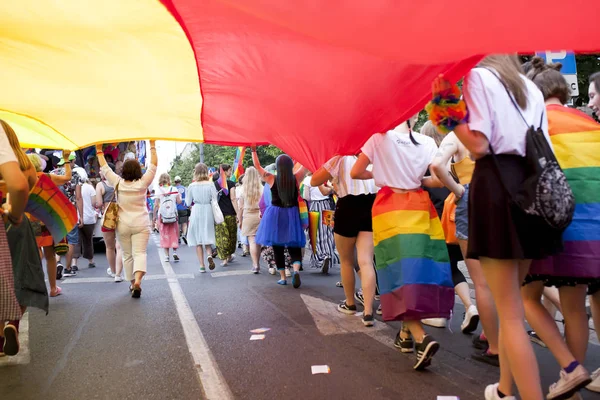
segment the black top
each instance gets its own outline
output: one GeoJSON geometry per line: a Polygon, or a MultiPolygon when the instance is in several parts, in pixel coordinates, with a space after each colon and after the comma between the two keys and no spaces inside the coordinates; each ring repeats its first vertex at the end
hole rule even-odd
{"type": "Polygon", "coordinates": [[[295,187],[294,192],[294,199],[292,204],[287,206],[284,206],[278,192],[277,184],[276,180],[275,180],[272,187],[271,186],[272,205],[283,208],[287,208],[296,207],[298,206],[298,189],[299,188],[295,187]]]}
{"type": "MultiPolygon", "coordinates": [[[[236,216],[236,212],[231,200],[231,190],[235,187],[235,183],[231,181],[227,180],[227,184],[229,192],[226,196],[225,193],[221,192],[218,195],[218,200],[219,206],[224,216],[236,216]]],[[[218,181],[214,182],[217,192],[221,191],[221,187],[218,181]]]]}

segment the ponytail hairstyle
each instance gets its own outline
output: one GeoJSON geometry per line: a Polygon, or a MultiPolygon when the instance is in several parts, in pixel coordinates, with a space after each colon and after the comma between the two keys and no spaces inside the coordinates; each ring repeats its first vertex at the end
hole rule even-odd
{"type": "Polygon", "coordinates": [[[527,77],[533,81],[543,94],[544,100],[548,100],[550,98],[557,98],[563,105],[567,103],[570,98],[570,88],[566,80],[560,72],[562,65],[562,63],[548,64],[540,57],[534,57],[531,63],[531,68],[527,74],[527,77]]]}
{"type": "Polygon", "coordinates": [[[294,163],[290,157],[284,154],[277,156],[276,163],[276,171],[277,169],[276,181],[278,193],[284,207],[289,207],[295,204],[297,200],[297,185],[296,178],[293,172],[294,163]]]}
{"type": "Polygon", "coordinates": [[[412,128],[411,123],[409,118],[406,122],[409,130],[409,137],[412,143],[416,146],[421,145],[415,139],[412,133],[412,128]]]}

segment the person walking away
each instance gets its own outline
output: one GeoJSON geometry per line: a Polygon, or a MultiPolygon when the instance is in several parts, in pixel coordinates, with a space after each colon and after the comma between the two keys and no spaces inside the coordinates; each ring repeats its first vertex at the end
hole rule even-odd
{"type": "Polygon", "coordinates": [[[173,250],[173,258],[174,262],[179,262],[179,258],[177,251],[179,244],[179,230],[178,219],[179,217],[177,207],[182,201],[181,197],[177,189],[171,185],[170,177],[167,173],[163,173],[159,178],[159,187],[156,192],[154,208],[157,214],[157,221],[160,238],[160,247],[164,249],[165,253],[165,262],[170,262],[170,256],[169,252],[172,247],[173,250]]]}
{"type": "MultiPolygon", "coordinates": [[[[50,297],[55,297],[62,294],[62,290],[57,284],[57,276],[62,275],[62,266],[58,267],[57,260],[57,256],[54,249],[54,241],[47,227],[42,222],[30,217],[32,224],[37,224],[39,228],[34,230],[38,247],[42,250],[46,265],[48,280],[50,287],[50,297]]],[[[60,176],[49,173],[47,174],[55,185],[60,186],[71,180],[71,172],[69,162],[66,163],[66,175],[60,176]]],[[[41,164],[38,156],[30,153],[29,157],[36,170],[38,178],[43,173],[41,164]]],[[[63,150],[63,157],[66,161],[70,155],[70,150],[63,150]]]]}
{"type": "MultiPolygon", "coordinates": [[[[521,67],[517,57],[510,55],[489,55],[467,74],[463,88],[464,97],[470,120],[457,121],[453,131],[476,161],[469,189],[469,226],[468,259],[479,259],[483,273],[492,293],[499,318],[499,346],[500,382],[486,386],[485,400],[513,399],[513,376],[522,400],[538,400],[543,397],[537,361],[524,325],[525,314],[521,290],[521,285],[530,268],[532,259],[541,259],[555,254],[561,250],[561,231],[551,229],[545,224],[518,208],[510,206],[512,200],[528,177],[526,139],[530,126],[541,129],[549,144],[548,125],[543,96],[535,84],[521,74],[521,67]]],[[[461,91],[441,76],[433,81],[432,90],[435,95],[461,91]]]]}
{"type": "Polygon", "coordinates": [[[243,194],[239,197],[240,201],[239,205],[240,215],[239,213],[240,227],[243,236],[248,238],[249,245],[252,262],[252,272],[256,274],[260,273],[260,260],[261,246],[256,243],[256,236],[261,219],[260,217],[259,202],[263,192],[263,188],[257,170],[253,167],[249,167],[244,175],[243,194]]]}
{"type": "Polygon", "coordinates": [[[194,178],[192,184],[187,188],[186,204],[191,210],[187,240],[190,247],[195,247],[200,266],[200,273],[206,273],[205,262],[208,262],[210,270],[214,270],[215,264],[213,259],[212,248],[216,241],[215,236],[215,221],[211,202],[217,202],[217,191],[214,183],[210,180],[207,166],[202,163],[197,163],[194,169],[194,178]]]}
{"type": "Polygon", "coordinates": [[[155,140],[150,140],[151,160],[146,172],[142,174],[141,166],[137,160],[129,159],[123,163],[122,177],[120,177],[109,168],[104,157],[101,144],[96,145],[97,154],[100,166],[109,184],[117,189],[117,200],[119,207],[119,221],[117,227],[117,239],[122,247],[123,255],[123,261],[126,279],[131,282],[129,289],[133,298],[139,298],[142,292],[141,281],[147,270],[147,247],[150,234],[148,210],[146,206],[146,193],[156,174],[157,158],[155,140]]]}
{"type": "Polygon", "coordinates": [[[373,135],[362,148],[362,152],[351,170],[351,178],[356,179],[374,179],[376,185],[380,187],[372,211],[374,245],[383,317],[385,321],[402,320],[403,329],[396,335],[395,346],[405,352],[412,351],[413,343],[417,351],[417,358],[413,368],[420,371],[429,366],[433,357],[439,348],[439,343],[424,331],[421,320],[427,318],[449,318],[454,302],[454,294],[448,255],[441,223],[427,193],[420,186],[430,186],[435,181],[430,177],[425,180],[425,173],[429,169],[438,149],[433,139],[413,132],[411,128],[416,120],[416,116],[386,133],[373,135]],[[373,164],[372,171],[367,170],[368,165],[373,164]]]}
{"type": "Polygon", "coordinates": [[[80,218],[80,228],[79,232],[82,251],[82,257],[88,260],[88,268],[95,268],[93,239],[93,235],[97,220],[97,215],[95,207],[96,201],[96,191],[87,178],[81,188],[81,198],[83,206],[83,217],[80,218]]]}
{"type": "Polygon", "coordinates": [[[189,208],[186,204],[185,200],[186,196],[186,188],[182,184],[182,180],[180,176],[175,176],[174,181],[175,187],[179,193],[181,198],[181,202],[177,204],[178,217],[178,221],[180,230],[180,238],[187,246],[187,238],[188,224],[191,210],[189,208]]]}
{"type": "MultiPolygon", "coordinates": [[[[22,214],[27,198],[19,197],[20,193],[16,193],[18,204],[11,197],[3,207],[3,219],[6,226],[6,235],[12,266],[12,277],[1,275],[2,281],[13,282],[12,293],[8,293],[10,311],[18,318],[0,320],[0,325],[3,329],[0,333],[0,354],[11,356],[17,355],[20,349],[19,338],[19,324],[21,316],[28,307],[36,307],[48,313],[49,300],[41,261],[34,233],[29,220],[26,215],[22,214]],[[13,296],[15,296],[20,310],[14,310],[13,296]],[[21,218],[15,217],[21,213],[21,218]],[[23,199],[24,205],[19,204],[23,199]]],[[[21,148],[16,134],[6,122],[0,120],[0,124],[10,146],[5,151],[11,151],[17,161],[21,173],[26,179],[28,192],[34,187],[37,181],[37,174],[33,165],[28,157],[21,148]]],[[[0,188],[8,187],[8,184],[0,185],[0,188]]],[[[0,178],[7,178],[4,173],[0,178]]],[[[0,189],[4,193],[4,189],[0,189]]]]}
{"type": "MultiPolygon", "coordinates": [[[[81,174],[84,170],[75,164],[76,157],[74,153],[69,154],[68,161],[63,158],[58,164],[58,168],[51,173],[60,176],[66,175],[67,168],[65,164],[70,164],[69,167],[71,171],[71,180],[60,186],[61,190],[78,211],[79,218],[81,219],[83,215],[83,202],[81,194],[81,187],[85,180],[85,176],[81,174]]],[[[66,239],[68,246],[68,250],[65,257],[64,276],[72,276],[76,275],[78,269],[77,264],[77,260],[81,254],[81,248],[79,234],[79,223],[67,234],[66,239]]]]}
{"type": "Polygon", "coordinates": [[[224,266],[235,259],[235,254],[237,243],[237,199],[234,182],[229,179],[232,173],[232,169],[230,165],[222,163],[221,168],[227,183],[227,194],[220,184],[220,179],[215,180],[215,184],[218,194],[218,200],[219,206],[225,218],[225,222],[216,226],[216,244],[219,257],[222,261],[221,265],[224,266]]]}
{"type": "MultiPolygon", "coordinates": [[[[115,282],[121,282],[123,265],[122,258],[122,252],[119,244],[116,238],[116,230],[106,230],[102,227],[102,233],[106,249],[106,254],[109,266],[107,269],[107,274],[111,277],[115,279],[115,282]]],[[[106,177],[102,171],[98,171],[102,181],[96,185],[96,206],[102,213],[106,212],[106,208],[111,201],[116,201],[115,194],[115,188],[110,185],[106,179],[106,177]]],[[[115,171],[115,166],[110,163],[106,163],[112,171],[115,171]]]]}
{"type": "Polygon", "coordinates": [[[371,210],[378,190],[373,180],[354,180],[350,175],[352,168],[357,160],[357,156],[334,156],[316,172],[312,176],[309,183],[311,187],[320,188],[326,181],[331,181],[337,189],[338,201],[336,205],[334,218],[335,222],[334,227],[335,242],[341,261],[342,284],[346,298],[344,302],[338,306],[338,311],[351,315],[356,313],[355,296],[355,281],[354,268],[355,252],[359,266],[364,308],[363,317],[363,325],[372,327],[374,323],[373,312],[373,305],[376,292],[376,275],[373,261],[374,253],[371,210]]]}
{"type": "Polygon", "coordinates": [[[306,244],[306,239],[300,215],[298,186],[305,173],[305,168],[300,166],[294,172],[294,164],[291,158],[285,154],[277,157],[276,162],[276,176],[261,168],[255,145],[252,150],[253,164],[264,181],[269,185],[271,193],[271,205],[266,208],[262,217],[256,236],[256,242],[264,246],[272,246],[276,263],[280,276],[279,285],[287,285],[285,270],[285,257],[284,249],[288,249],[293,265],[292,283],[294,288],[301,287],[300,270],[302,263],[302,249],[306,244]]]}
{"type": "Polygon", "coordinates": [[[335,250],[334,230],[329,226],[323,223],[322,215],[324,211],[334,211],[335,205],[331,197],[333,193],[333,189],[325,185],[326,182],[320,185],[316,186],[311,185],[311,176],[310,172],[303,182],[305,188],[308,188],[309,198],[307,199],[310,212],[318,212],[320,217],[317,232],[317,237],[315,247],[316,251],[311,253],[311,268],[321,269],[324,274],[327,274],[332,264],[339,264],[339,257],[335,250]]]}

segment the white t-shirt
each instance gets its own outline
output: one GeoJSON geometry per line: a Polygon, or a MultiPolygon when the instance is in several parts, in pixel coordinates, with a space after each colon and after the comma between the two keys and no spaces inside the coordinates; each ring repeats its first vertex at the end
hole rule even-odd
{"type": "Polygon", "coordinates": [[[303,180],[303,184],[310,189],[310,199],[306,199],[306,200],[313,201],[326,200],[330,197],[323,195],[318,187],[314,187],[310,185],[311,177],[312,176],[308,176],[303,180]]]}
{"type": "MultiPolygon", "coordinates": [[[[336,187],[337,196],[341,198],[350,195],[355,195],[372,194],[377,193],[378,189],[374,180],[356,180],[351,178],[350,173],[352,168],[357,160],[357,156],[335,156],[322,166],[333,177],[332,182],[336,187]]],[[[368,169],[372,170],[371,165],[368,169]]]]}
{"type": "Polygon", "coordinates": [[[524,122],[501,82],[491,71],[483,68],[474,68],[467,74],[463,90],[465,100],[469,110],[469,129],[478,131],[486,136],[496,154],[511,154],[525,156],[525,137],[529,126],[539,127],[542,119],[542,128],[549,143],[548,124],[543,95],[534,83],[522,76],[526,85],[528,101],[526,110],[520,110],[528,124],[524,122]]]}
{"type": "Polygon", "coordinates": [[[92,185],[88,183],[84,183],[81,188],[81,193],[83,201],[83,223],[86,225],[95,224],[97,220],[97,214],[95,209],[93,205],[95,202],[96,191],[92,185]]]}
{"type": "Polygon", "coordinates": [[[391,130],[384,134],[374,134],[363,146],[362,151],[369,159],[373,166],[373,173],[375,184],[380,187],[389,187],[399,189],[412,190],[421,187],[421,182],[437,151],[436,142],[430,137],[413,132],[413,137],[420,145],[415,145],[411,141],[408,133],[401,133],[395,130],[391,130]]]}
{"type": "Polygon", "coordinates": [[[10,162],[17,162],[17,159],[11,147],[7,137],[0,124],[0,165],[10,162]]]}
{"type": "Polygon", "coordinates": [[[117,202],[119,206],[119,226],[124,225],[137,228],[150,226],[146,201],[146,193],[148,188],[154,179],[156,172],[156,166],[151,164],[140,180],[129,182],[123,180],[106,165],[101,168],[108,181],[111,186],[116,187],[118,182],[117,202]]]}

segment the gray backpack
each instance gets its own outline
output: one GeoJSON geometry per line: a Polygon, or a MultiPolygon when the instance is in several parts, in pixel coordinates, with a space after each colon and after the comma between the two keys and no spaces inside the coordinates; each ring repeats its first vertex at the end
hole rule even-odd
{"type": "MultiPolygon", "coordinates": [[[[175,200],[174,202],[174,194],[169,195],[165,195],[161,196],[159,209],[159,213],[161,220],[163,224],[169,224],[177,222],[178,218],[178,213],[175,200]]],[[[172,192],[175,190],[171,187],[168,192],[172,192]]]]}

